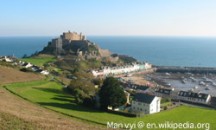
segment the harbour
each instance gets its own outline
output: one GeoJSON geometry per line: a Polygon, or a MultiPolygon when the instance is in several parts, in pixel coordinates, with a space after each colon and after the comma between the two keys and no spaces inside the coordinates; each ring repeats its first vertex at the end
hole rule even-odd
{"type": "Polygon", "coordinates": [[[148,80],[152,82],[154,82],[165,87],[179,89],[177,90],[191,91],[200,93],[204,93],[209,94],[213,96],[216,96],[216,68],[210,67],[188,67],[168,66],[155,66],[156,70],[155,73],[152,73],[145,76],[146,80],[148,80]]]}

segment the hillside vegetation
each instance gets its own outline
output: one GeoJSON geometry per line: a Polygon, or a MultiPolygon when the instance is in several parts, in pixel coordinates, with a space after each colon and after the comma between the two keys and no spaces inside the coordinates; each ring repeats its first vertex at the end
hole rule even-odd
{"type": "MultiPolygon", "coordinates": [[[[41,74],[27,73],[22,72],[15,68],[8,67],[4,66],[0,66],[0,121],[0,129],[3,130],[51,130],[49,129],[56,130],[63,129],[67,130],[72,129],[103,129],[102,127],[98,126],[94,126],[85,122],[72,118],[67,117],[39,106],[24,100],[21,98],[7,91],[3,86],[10,83],[11,84],[15,83],[16,85],[17,83],[14,82],[23,82],[19,84],[23,84],[27,82],[33,82],[33,83],[44,79],[45,78],[41,74]]],[[[41,95],[37,95],[38,98],[41,95]]]]}

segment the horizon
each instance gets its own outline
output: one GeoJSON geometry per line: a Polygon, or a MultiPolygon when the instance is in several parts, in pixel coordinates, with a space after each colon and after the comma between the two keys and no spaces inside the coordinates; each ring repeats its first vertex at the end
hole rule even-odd
{"type": "Polygon", "coordinates": [[[215,17],[216,10],[214,6],[216,1],[212,0],[205,1],[201,0],[184,0],[180,1],[166,0],[162,1],[158,0],[147,1],[139,0],[135,1],[125,0],[120,0],[116,1],[112,0],[106,1],[97,1],[99,0],[86,1],[82,0],[78,1],[63,0],[65,1],[50,0],[44,1],[41,0],[29,2],[28,0],[24,0],[20,1],[7,1],[1,2],[0,9],[1,24],[0,25],[0,36],[57,36],[66,30],[81,32],[87,36],[94,35],[99,36],[160,36],[165,37],[175,36],[185,37],[183,36],[194,37],[216,37],[216,26],[214,26],[216,22],[216,15],[215,17]]]}
{"type": "MultiPolygon", "coordinates": [[[[88,40],[88,37],[151,37],[166,38],[216,38],[216,36],[199,35],[87,35],[83,34],[87,37],[88,40]]],[[[26,38],[30,37],[28,38],[35,37],[46,37],[55,38],[60,36],[62,34],[57,35],[56,36],[54,35],[14,35],[0,36],[0,38],[11,38],[9,37],[18,38],[26,38]]]]}

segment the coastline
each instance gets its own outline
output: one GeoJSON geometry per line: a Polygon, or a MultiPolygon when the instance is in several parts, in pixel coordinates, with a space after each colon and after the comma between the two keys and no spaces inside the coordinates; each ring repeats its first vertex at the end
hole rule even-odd
{"type": "MultiPolygon", "coordinates": [[[[111,52],[126,55],[131,56],[141,61],[145,61],[153,64],[159,66],[186,66],[191,67],[189,66],[196,67],[216,67],[216,59],[214,58],[215,52],[214,48],[216,47],[216,38],[184,38],[185,37],[174,38],[164,37],[156,39],[153,37],[148,37],[148,38],[140,36],[138,37],[134,36],[130,37],[130,36],[121,37],[115,36],[116,37],[104,36],[96,36],[92,37],[87,35],[87,38],[97,44],[102,48],[109,49],[111,52]]],[[[20,59],[24,54],[30,55],[36,51],[40,51],[50,41],[50,37],[23,37],[16,39],[12,37],[8,37],[3,39],[2,41],[0,37],[0,55],[14,55],[20,59]]]]}

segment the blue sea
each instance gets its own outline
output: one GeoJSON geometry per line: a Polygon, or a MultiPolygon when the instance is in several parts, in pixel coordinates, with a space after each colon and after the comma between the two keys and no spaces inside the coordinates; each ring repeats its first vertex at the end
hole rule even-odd
{"type": "MultiPolygon", "coordinates": [[[[87,39],[97,44],[104,49],[108,49],[114,53],[122,54],[131,56],[141,61],[146,61],[151,63],[155,65],[176,66],[188,66],[211,67],[216,67],[216,38],[202,37],[154,37],[132,36],[88,36],[87,39]]],[[[21,57],[25,54],[29,55],[35,52],[43,49],[53,37],[0,37],[0,55],[14,55],[17,57],[21,57]]]]}
{"type": "Polygon", "coordinates": [[[19,58],[21,58],[25,54],[30,55],[34,53],[43,49],[48,43],[52,38],[53,37],[0,37],[0,55],[13,55],[19,58]]]}

